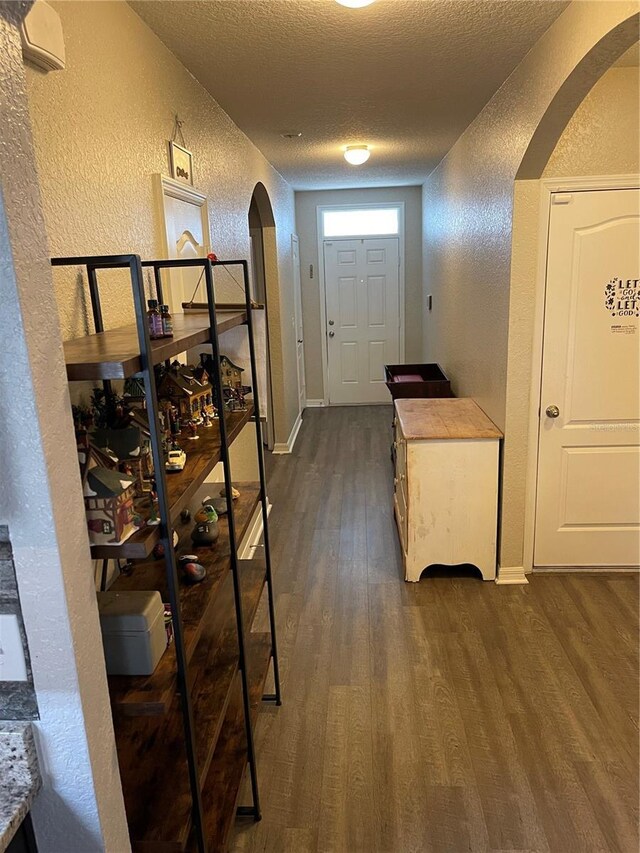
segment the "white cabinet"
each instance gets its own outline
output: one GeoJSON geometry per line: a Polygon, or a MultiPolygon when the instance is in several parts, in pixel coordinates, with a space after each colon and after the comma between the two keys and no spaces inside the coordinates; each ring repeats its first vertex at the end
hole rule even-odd
{"type": "Polygon", "coordinates": [[[403,555],[406,581],[418,581],[423,570],[429,566],[470,564],[477,567],[485,580],[494,580],[496,575],[496,558],[499,448],[502,433],[473,400],[466,398],[438,399],[396,400],[395,405],[395,450],[394,509],[403,555]]]}

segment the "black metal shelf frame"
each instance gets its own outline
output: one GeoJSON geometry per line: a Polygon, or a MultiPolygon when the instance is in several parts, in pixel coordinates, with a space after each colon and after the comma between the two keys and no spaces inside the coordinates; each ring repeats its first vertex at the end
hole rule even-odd
{"type": "MultiPolygon", "coordinates": [[[[277,645],[264,459],[248,265],[246,260],[215,261],[205,258],[142,261],[138,254],[111,255],[51,258],[51,266],[82,266],[86,268],[93,319],[96,333],[105,331],[96,271],[110,269],[128,269],[131,281],[142,368],[139,374],[144,380],[160,518],[160,540],[164,547],[164,556],[172,614],[177,666],[177,688],[180,695],[188,770],[192,799],[192,815],[198,850],[206,853],[207,845],[196,749],[193,709],[188,684],[188,672],[180,603],[180,587],[174,550],[163,453],[159,434],[158,401],[147,316],[143,272],[143,267],[152,267],[158,303],[164,303],[161,270],[182,267],[203,267],[210,324],[210,341],[214,364],[220,365],[220,350],[218,338],[213,270],[215,266],[241,266],[243,277],[255,414],[254,418],[258,461],[268,604],[275,693],[263,695],[263,700],[282,705],[277,645]]],[[[212,378],[214,394],[219,414],[220,443],[227,503],[231,567],[233,580],[243,705],[253,805],[237,807],[238,814],[253,816],[256,821],[261,819],[258,780],[252,727],[241,585],[239,573],[228,437],[221,374],[219,369],[212,378]]],[[[106,394],[112,394],[111,382],[104,379],[103,384],[106,394]]]]}

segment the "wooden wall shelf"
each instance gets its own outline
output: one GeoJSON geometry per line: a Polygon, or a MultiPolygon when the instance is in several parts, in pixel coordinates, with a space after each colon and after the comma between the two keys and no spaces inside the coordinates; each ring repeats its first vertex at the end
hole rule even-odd
{"type": "MultiPolygon", "coordinates": [[[[247,260],[213,261],[199,258],[143,261],[135,254],[51,259],[55,267],[85,267],[95,333],[63,344],[68,380],[102,382],[106,396],[113,394],[110,382],[138,374],[144,385],[161,525],[142,528],[119,546],[92,546],[93,559],[132,559],[131,574],[121,574],[111,586],[115,591],[157,590],[173,609],[174,639],[149,677],[108,677],[121,780],[132,848],[136,851],[180,853],[190,848],[204,853],[223,850],[236,813],[235,805],[244,771],[248,766],[252,782],[250,812],[257,821],[261,815],[252,727],[262,699],[281,701],[267,514],[266,478],[262,450],[261,422],[250,405],[246,411],[228,413],[209,429],[199,428],[197,440],[179,437],[188,457],[183,472],[165,472],[165,448],[159,431],[158,374],[154,367],[198,346],[210,347],[216,361],[220,353],[219,335],[235,327],[246,326],[255,410],[259,412],[256,353],[247,260]],[[233,479],[228,447],[252,418],[255,426],[259,483],[234,483],[241,496],[219,521],[220,535],[214,547],[196,548],[189,538],[194,522],[182,523],[180,513],[188,505],[192,515],[207,495],[217,496],[223,484],[204,482],[220,462],[227,484],[233,479]],[[146,326],[147,297],[142,268],[153,269],[157,300],[163,303],[161,270],[189,267],[206,273],[208,310],[173,315],[173,338],[151,341],[146,326]],[[128,268],[137,324],[104,331],[97,271],[128,268]],[[244,303],[216,305],[211,270],[217,266],[236,266],[243,275],[244,303]],[[190,587],[181,582],[175,556],[194,552],[208,573],[202,583],[190,587]],[[263,522],[261,559],[241,560],[238,551],[259,518],[263,522]],[[180,542],[155,561],[151,555],[160,535],[175,529],[180,542]],[[265,589],[270,630],[263,634],[250,631],[265,589]],[[274,694],[262,695],[269,668],[273,670],[274,694]],[[230,518],[234,518],[235,543],[230,536],[230,518]],[[210,323],[209,304],[215,312],[215,327],[210,323]]],[[[212,371],[213,399],[222,401],[224,394],[220,371],[212,371]]]]}
{"type": "MultiPolygon", "coordinates": [[[[217,608],[223,583],[229,579],[231,563],[228,527],[224,516],[219,519],[220,536],[214,548],[195,548],[190,541],[190,533],[193,523],[176,523],[176,529],[180,537],[178,552],[195,553],[207,570],[205,581],[193,586],[182,585],[180,593],[186,656],[191,661],[205,626],[215,615],[210,611],[217,608]]],[[[168,713],[175,692],[177,671],[173,647],[169,647],[151,676],[109,676],[109,684],[112,706],[116,712],[132,716],[149,716],[168,713]]],[[[151,560],[136,565],[131,575],[121,575],[110,588],[116,591],[159,590],[164,601],[169,597],[162,561],[151,560]]],[[[240,543],[244,539],[259,502],[259,486],[254,483],[238,483],[237,487],[241,493],[235,507],[235,519],[236,535],[240,543]]],[[[201,491],[200,498],[213,489],[206,487],[201,491]]],[[[233,610],[233,600],[223,606],[233,610]]],[[[201,504],[195,497],[194,509],[201,504]]]]}
{"type": "MultiPolygon", "coordinates": [[[[209,430],[200,429],[200,439],[191,442],[185,432],[179,440],[187,453],[187,461],[183,471],[167,474],[167,489],[170,506],[171,521],[175,522],[184,506],[191,500],[206,478],[221,461],[221,448],[219,424],[216,420],[209,430]]],[[[146,559],[151,553],[159,537],[158,526],[148,526],[136,532],[120,545],[91,545],[92,559],[146,559]]],[[[253,406],[249,405],[246,411],[233,412],[226,414],[227,440],[229,445],[235,440],[254,414],[253,406]]]]}
{"type": "MultiPolygon", "coordinates": [[[[68,381],[124,379],[141,371],[142,367],[136,326],[133,324],[70,340],[64,343],[64,351],[68,381]]],[[[172,338],[151,341],[151,363],[156,365],[196,346],[210,343],[210,327],[208,315],[182,315],[178,314],[173,317],[174,334],[172,338]]],[[[247,311],[217,310],[217,329],[219,334],[247,322],[247,311]]]]}
{"type": "MultiPolygon", "coordinates": [[[[210,851],[223,850],[235,813],[235,803],[246,764],[245,731],[238,668],[238,650],[232,595],[223,597],[227,605],[226,618],[218,635],[214,628],[210,640],[204,637],[192,661],[202,663],[193,677],[194,718],[198,759],[210,851]],[[215,660],[208,660],[208,655],[215,644],[215,660]]],[[[167,715],[143,721],[125,717],[116,719],[117,746],[133,851],[173,852],[188,850],[192,821],[191,802],[180,715],[175,707],[175,695],[167,715]],[[166,767],[171,767],[171,784],[167,785],[166,767]]],[[[265,569],[261,561],[239,561],[245,621],[252,716],[257,714],[271,659],[271,639],[269,634],[249,632],[265,585],[265,569]]]]}

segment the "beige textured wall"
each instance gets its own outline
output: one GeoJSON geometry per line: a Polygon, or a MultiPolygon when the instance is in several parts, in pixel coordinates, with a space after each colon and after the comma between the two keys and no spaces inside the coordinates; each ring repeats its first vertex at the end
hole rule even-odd
{"type": "Polygon", "coordinates": [[[640,168],[640,69],[636,67],[614,67],[609,69],[595,85],[578,108],[562,134],[543,172],[543,178],[561,176],[582,176],[637,173],[640,168]]]}
{"type": "MultiPolygon", "coordinates": [[[[517,339],[519,318],[531,308],[510,291],[511,235],[514,182],[524,158],[532,170],[540,158],[544,164],[570,116],[601,74],[638,38],[638,3],[637,2],[573,2],[537,43],[460,138],[423,187],[423,235],[424,294],[433,293],[433,312],[423,315],[424,358],[440,362],[452,380],[456,394],[473,396],[505,432],[503,518],[510,512],[510,494],[526,451],[526,436],[512,418],[518,419],[522,387],[528,380],[530,370],[517,339]]],[[[511,526],[503,523],[499,562],[504,566],[521,565],[522,542],[509,540],[511,526]]]]}
{"type": "MultiPolygon", "coordinates": [[[[502,521],[504,546],[503,555],[510,565],[521,565],[527,488],[534,488],[525,479],[529,446],[529,425],[531,382],[530,371],[533,356],[534,310],[540,251],[545,249],[540,244],[540,180],[519,180],[515,182],[511,274],[511,303],[520,307],[510,319],[509,361],[511,371],[521,379],[512,383],[510,394],[510,436],[520,436],[521,450],[513,455],[503,483],[508,502],[504,509],[502,521]]],[[[544,170],[543,178],[633,174],[640,171],[639,131],[640,127],[640,80],[638,67],[614,68],[606,72],[581,103],[562,134],[544,170]]]]}
{"type": "Polygon", "coordinates": [[[130,850],[119,777],[99,625],[68,392],[32,142],[18,24],[23,4],[0,2],[0,284],[0,338],[3,347],[0,374],[0,524],[7,524],[13,545],[16,573],[40,716],[34,724],[43,786],[31,810],[40,853],[93,853],[130,850]]]}
{"type": "Polygon", "coordinates": [[[397,187],[295,192],[297,229],[300,241],[301,281],[305,347],[305,367],[307,399],[314,400],[323,399],[322,346],[318,252],[317,236],[317,205],[405,202],[405,345],[407,362],[420,360],[422,344],[422,254],[421,243],[422,221],[422,187],[401,186],[397,187]],[[310,278],[309,270],[312,263],[314,268],[314,279],[310,278]]]}
{"type": "MultiPolygon", "coordinates": [[[[53,255],[108,253],[134,251],[145,257],[159,256],[161,244],[152,191],[152,173],[168,173],[166,140],[171,137],[175,113],[181,116],[186,143],[194,155],[195,185],[208,195],[212,246],[220,257],[250,257],[247,212],[255,184],[260,180],[269,192],[276,220],[280,292],[270,299],[273,385],[277,441],[286,441],[297,414],[297,403],[290,234],[295,230],[293,191],[222,110],[125,2],[53,2],[61,17],[65,36],[67,70],[46,75],[29,68],[28,89],[50,250],[53,255]]],[[[68,271],[55,270],[56,291],[64,337],[84,334],[87,329],[86,308],[77,277],[68,271]]],[[[131,304],[126,286],[116,280],[104,288],[104,313],[108,325],[118,325],[130,318],[131,304]]]]}

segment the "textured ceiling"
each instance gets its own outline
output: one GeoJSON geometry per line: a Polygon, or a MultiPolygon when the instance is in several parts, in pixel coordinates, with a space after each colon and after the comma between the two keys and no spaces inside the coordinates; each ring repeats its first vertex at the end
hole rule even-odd
{"type": "Polygon", "coordinates": [[[310,189],[421,183],[523,57],[568,4],[549,0],[379,0],[367,8],[354,10],[340,6],[333,0],[223,0],[159,2],[155,0],[131,0],[130,4],[203,85],[295,189],[310,189]],[[368,163],[356,169],[346,164],[342,156],[343,145],[369,143],[373,153],[368,163]],[[302,131],[302,139],[284,140],[282,133],[302,131]]]}

